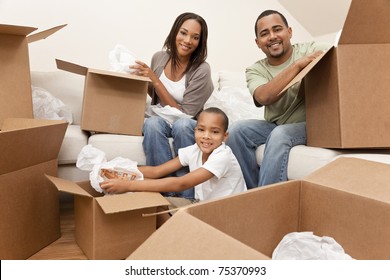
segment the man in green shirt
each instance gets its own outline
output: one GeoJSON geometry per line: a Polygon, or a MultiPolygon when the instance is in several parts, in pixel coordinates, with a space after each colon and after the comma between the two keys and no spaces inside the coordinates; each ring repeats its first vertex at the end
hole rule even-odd
{"type": "Polygon", "coordinates": [[[265,120],[244,120],[236,121],[229,129],[229,137],[226,144],[231,147],[239,162],[248,188],[256,187],[287,180],[287,171],[289,152],[293,146],[306,144],[306,131],[304,95],[300,90],[300,82],[280,94],[286,85],[307,65],[330,46],[324,44],[320,45],[313,42],[291,45],[292,30],[289,26],[285,17],[279,12],[272,10],[267,10],[260,14],[255,23],[256,44],[267,56],[246,69],[247,84],[256,106],[265,106],[264,115],[265,120]],[[260,168],[256,160],[256,150],[261,144],[266,144],[262,163],[260,168]]]}

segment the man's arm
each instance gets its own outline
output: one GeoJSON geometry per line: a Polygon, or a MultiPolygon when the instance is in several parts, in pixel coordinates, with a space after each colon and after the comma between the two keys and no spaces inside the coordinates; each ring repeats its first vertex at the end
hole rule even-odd
{"type": "Polygon", "coordinates": [[[303,57],[299,59],[289,66],[282,71],[269,82],[256,88],[254,92],[253,96],[256,101],[262,105],[270,105],[278,101],[284,94],[279,94],[290,81],[304,68],[312,61],[324,51],[317,51],[307,56],[303,57]]]}

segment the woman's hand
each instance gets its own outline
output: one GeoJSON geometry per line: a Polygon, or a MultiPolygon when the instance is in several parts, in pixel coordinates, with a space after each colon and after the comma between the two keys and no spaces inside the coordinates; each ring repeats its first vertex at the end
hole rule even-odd
{"type": "Polygon", "coordinates": [[[155,74],[151,68],[145,63],[137,60],[135,65],[131,65],[130,64],[129,69],[133,70],[133,74],[140,76],[148,77],[152,80],[155,76],[155,74]]]}

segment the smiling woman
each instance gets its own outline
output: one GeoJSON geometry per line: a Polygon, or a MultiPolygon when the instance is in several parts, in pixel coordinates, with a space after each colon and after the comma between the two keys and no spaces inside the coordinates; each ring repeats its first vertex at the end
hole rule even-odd
{"type": "MultiPolygon", "coordinates": [[[[214,88],[212,82],[210,65],[206,62],[207,54],[207,48],[208,28],[205,20],[199,15],[187,11],[176,18],[166,39],[163,46],[164,50],[156,53],[153,57],[150,68],[145,62],[139,62],[130,68],[135,69],[135,74],[149,77],[151,81],[148,92],[152,99],[152,105],[170,106],[177,109],[190,116],[190,118],[181,118],[170,124],[159,116],[152,116],[146,119],[143,129],[143,146],[146,158],[146,165],[153,166],[162,164],[177,156],[178,149],[195,144],[194,129],[196,122],[196,118],[203,109],[204,105],[212,93],[214,88]],[[174,154],[172,154],[169,143],[171,136],[174,141],[174,154]]],[[[194,197],[193,188],[183,192],[166,194],[190,198],[194,197]]],[[[186,167],[173,174],[179,176],[189,172],[186,167]]]]}

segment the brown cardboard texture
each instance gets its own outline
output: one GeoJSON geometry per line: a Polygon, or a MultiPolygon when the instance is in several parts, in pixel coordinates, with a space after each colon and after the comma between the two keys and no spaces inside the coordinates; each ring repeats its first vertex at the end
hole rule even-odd
{"type": "Polygon", "coordinates": [[[58,191],[47,181],[45,174],[57,175],[57,158],[68,123],[61,121],[57,121],[26,119],[5,119],[3,125],[3,129],[0,133],[0,145],[2,149],[0,163],[0,249],[0,259],[25,259],[37,252],[60,237],[58,191]]]}
{"type": "Polygon", "coordinates": [[[213,201],[201,203],[180,210],[175,214],[128,257],[128,259],[254,259],[271,258],[274,250],[285,235],[291,232],[302,232],[309,231],[318,236],[330,236],[336,240],[353,259],[390,259],[390,166],[376,162],[346,157],[337,159],[302,180],[289,181],[258,188],[236,195],[213,201]]]}
{"type": "Polygon", "coordinates": [[[160,193],[145,192],[141,192],[112,195],[103,195],[95,191],[89,182],[84,182],[76,183],[51,176],[48,176],[51,182],[57,187],[59,191],[74,194],[75,228],[75,238],[76,242],[89,259],[124,259],[156,230],[156,216],[143,217],[143,214],[148,214],[156,212],[158,206],[169,205],[169,203],[160,193]]]}
{"type": "Polygon", "coordinates": [[[93,69],[57,59],[57,68],[74,73],[85,76],[85,82],[83,103],[81,121],[81,129],[89,131],[141,136],[146,104],[147,90],[149,78],[129,74],[93,69]]]}
{"type": "Polygon", "coordinates": [[[0,100],[3,100],[0,104],[0,124],[2,124],[5,118],[33,118],[32,94],[30,72],[28,48],[28,44],[38,40],[44,39],[65,26],[65,25],[58,26],[47,30],[29,35],[38,28],[22,26],[0,24],[0,75],[1,79],[0,86],[0,100]]]}
{"type": "Polygon", "coordinates": [[[390,148],[390,119],[388,115],[388,109],[390,105],[390,77],[390,64],[384,62],[390,60],[390,31],[387,27],[390,14],[390,6],[387,0],[374,0],[369,2],[362,0],[352,0],[343,28],[338,45],[332,48],[320,60],[316,60],[303,71],[295,82],[305,75],[307,145],[328,148],[390,148]]]}

